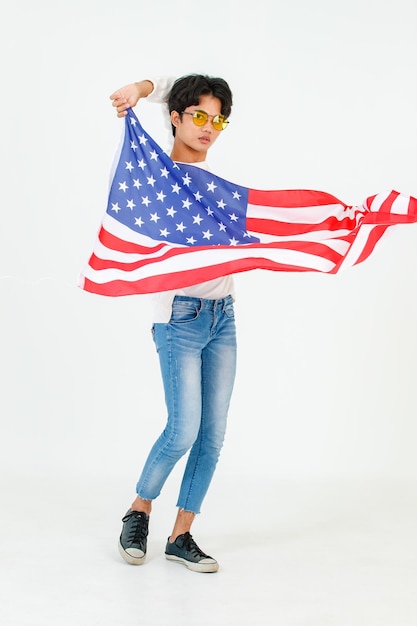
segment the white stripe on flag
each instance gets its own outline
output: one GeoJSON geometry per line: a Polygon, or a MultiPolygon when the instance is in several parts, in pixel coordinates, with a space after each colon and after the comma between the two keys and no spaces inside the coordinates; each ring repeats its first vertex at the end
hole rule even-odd
{"type": "Polygon", "coordinates": [[[327,273],[332,271],[336,264],[320,256],[287,249],[230,248],[222,249],[212,248],[204,250],[192,249],[186,254],[181,254],[157,261],[133,270],[105,269],[97,271],[88,266],[85,271],[86,278],[100,284],[115,280],[120,280],[132,282],[145,278],[166,274],[191,270],[198,272],[198,269],[243,259],[260,259],[264,258],[276,263],[305,268],[327,273]]]}
{"type": "Polygon", "coordinates": [[[393,201],[390,213],[401,215],[408,215],[409,206],[410,200],[410,196],[405,195],[401,194],[393,201]]]}
{"type": "Polygon", "coordinates": [[[315,206],[290,208],[248,204],[247,209],[247,217],[254,219],[263,219],[284,222],[290,224],[319,224],[330,217],[335,218],[339,220],[348,217],[352,219],[355,218],[355,214],[359,209],[362,214],[363,210],[359,207],[345,207],[340,204],[332,204],[315,206]]]}

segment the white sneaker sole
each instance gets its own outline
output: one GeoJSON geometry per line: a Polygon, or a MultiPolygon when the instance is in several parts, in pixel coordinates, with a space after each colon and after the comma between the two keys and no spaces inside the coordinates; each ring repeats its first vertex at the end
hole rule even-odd
{"type": "Polygon", "coordinates": [[[192,562],[182,558],[175,555],[165,554],[166,558],[184,565],[189,569],[193,571],[204,573],[210,573],[217,572],[219,568],[219,564],[215,561],[211,561],[205,562],[204,561],[198,563],[192,562]]]}

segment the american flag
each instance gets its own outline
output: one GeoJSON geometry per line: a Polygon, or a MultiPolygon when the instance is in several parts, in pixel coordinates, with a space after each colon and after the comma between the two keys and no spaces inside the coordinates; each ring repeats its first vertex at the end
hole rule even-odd
{"type": "Polygon", "coordinates": [[[328,193],[311,190],[255,190],[234,184],[194,165],[174,163],[142,127],[133,111],[129,109],[125,124],[124,140],[110,189],[107,210],[101,224],[92,254],[79,279],[79,286],[86,291],[107,296],[118,296],[158,292],[186,287],[230,274],[257,269],[304,272],[309,271],[333,274],[367,259],[386,230],[393,225],[417,222],[417,199],[392,190],[366,198],[361,205],[349,206],[328,193]]]}

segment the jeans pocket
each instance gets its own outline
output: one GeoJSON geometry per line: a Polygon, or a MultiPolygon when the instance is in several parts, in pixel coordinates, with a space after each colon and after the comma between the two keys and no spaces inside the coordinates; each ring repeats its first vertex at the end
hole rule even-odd
{"type": "Polygon", "coordinates": [[[172,307],[172,312],[170,320],[170,323],[184,323],[192,321],[196,319],[199,315],[200,311],[200,307],[196,301],[174,300],[172,307]]]}

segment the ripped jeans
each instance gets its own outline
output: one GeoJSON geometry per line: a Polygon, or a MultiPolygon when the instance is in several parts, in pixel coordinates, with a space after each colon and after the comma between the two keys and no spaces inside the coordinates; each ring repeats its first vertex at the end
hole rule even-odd
{"type": "Polygon", "coordinates": [[[223,443],[230,400],[234,383],[236,367],[236,337],[233,302],[231,295],[217,301],[185,296],[176,296],[173,301],[171,318],[168,324],[158,323],[153,325],[153,337],[159,356],[168,414],[165,428],[151,449],[136,487],[137,494],[143,499],[152,500],[158,497],[165,482],[176,463],[190,449],[177,503],[180,508],[197,514],[211,482],[223,443]]]}

